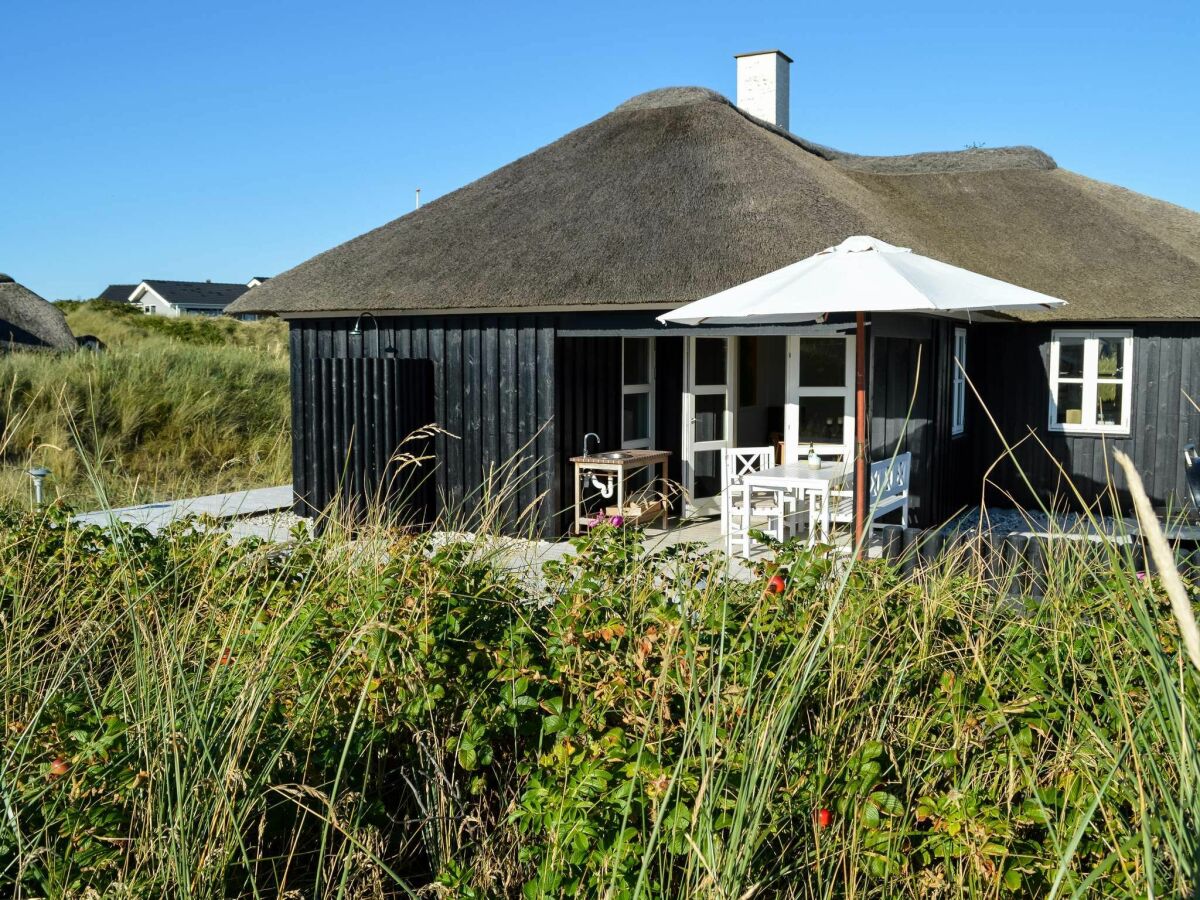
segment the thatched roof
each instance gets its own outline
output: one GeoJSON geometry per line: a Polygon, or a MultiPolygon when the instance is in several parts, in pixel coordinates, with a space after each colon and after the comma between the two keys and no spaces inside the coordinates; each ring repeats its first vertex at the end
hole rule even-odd
{"type": "Polygon", "coordinates": [[[8,275],[0,274],[0,352],[13,347],[64,350],[76,349],[76,343],[61,310],[30,290],[17,283],[8,275]]]}
{"type": "Polygon", "coordinates": [[[868,234],[945,261],[1066,299],[1069,307],[1029,318],[1088,319],[1196,318],[1200,307],[1200,214],[1058,169],[1052,159],[1035,148],[1021,147],[880,157],[850,155],[796,137],[738,111],[724,97],[703,88],[671,88],[635,97],[607,115],[440,199],[287,271],[235,302],[229,311],[290,313],[368,310],[432,310],[574,308],[681,305],[795,261],[855,234],[868,234]]]}

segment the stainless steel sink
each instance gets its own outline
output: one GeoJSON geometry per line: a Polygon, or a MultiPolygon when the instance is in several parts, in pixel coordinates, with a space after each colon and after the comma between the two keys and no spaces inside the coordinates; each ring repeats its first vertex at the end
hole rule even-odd
{"type": "Polygon", "coordinates": [[[622,460],[632,458],[632,454],[625,451],[611,451],[613,452],[608,452],[597,454],[597,458],[612,460],[622,460]]]}

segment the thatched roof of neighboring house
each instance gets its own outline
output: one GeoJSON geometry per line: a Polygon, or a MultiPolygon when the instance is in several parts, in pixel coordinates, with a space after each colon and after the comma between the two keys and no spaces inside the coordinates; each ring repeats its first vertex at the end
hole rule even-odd
{"type": "Polygon", "coordinates": [[[61,311],[56,307],[29,289],[17,283],[8,275],[0,274],[0,351],[13,347],[64,350],[74,350],[77,345],[61,311]]]}
{"type": "Polygon", "coordinates": [[[788,264],[855,234],[868,234],[945,261],[1066,299],[1069,307],[1029,318],[1088,319],[1196,318],[1200,309],[1200,214],[1059,169],[1048,155],[1028,146],[878,158],[846,154],[796,137],[736,110],[724,97],[703,88],[671,88],[637,96],[605,116],[442,198],[278,275],[234,304],[230,311],[292,313],[329,311],[515,309],[681,305],[788,264]]]}

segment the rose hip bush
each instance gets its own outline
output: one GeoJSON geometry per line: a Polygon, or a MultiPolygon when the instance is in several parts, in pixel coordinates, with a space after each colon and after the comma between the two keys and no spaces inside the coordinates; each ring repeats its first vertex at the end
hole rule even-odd
{"type": "Polygon", "coordinates": [[[600,526],[567,557],[531,572],[482,539],[471,543],[386,531],[297,535],[289,547],[227,542],[202,521],[179,524],[155,537],[142,530],[81,528],[58,509],[0,518],[0,703],[0,891],[26,897],[643,897],[1044,895],[1053,889],[1118,896],[1190,891],[1196,884],[1196,754],[1191,725],[1200,711],[1196,674],[1181,666],[1173,620],[1152,582],[1140,583],[1115,557],[1109,570],[1063,571],[1042,603],[1007,596],[963,561],[907,575],[880,562],[855,565],[790,544],[750,580],[729,575],[723,559],[686,544],[648,554],[636,529],[600,526]]]}

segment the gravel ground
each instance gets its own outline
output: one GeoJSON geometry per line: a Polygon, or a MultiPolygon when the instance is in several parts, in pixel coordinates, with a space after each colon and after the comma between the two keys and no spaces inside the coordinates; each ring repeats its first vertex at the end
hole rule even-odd
{"type": "Polygon", "coordinates": [[[257,537],[269,542],[282,543],[290,541],[292,529],[297,525],[303,524],[307,528],[311,526],[311,519],[303,518],[290,511],[278,511],[229,520],[227,531],[233,540],[238,541],[251,537],[257,537]]]}
{"type": "Polygon", "coordinates": [[[1001,507],[981,509],[977,507],[962,514],[946,526],[947,532],[975,531],[982,526],[985,531],[995,534],[1028,533],[1095,533],[1114,534],[1121,532],[1120,521],[1110,517],[1096,517],[1096,528],[1088,517],[1074,513],[1060,513],[1050,516],[1043,512],[1001,507]]]}

